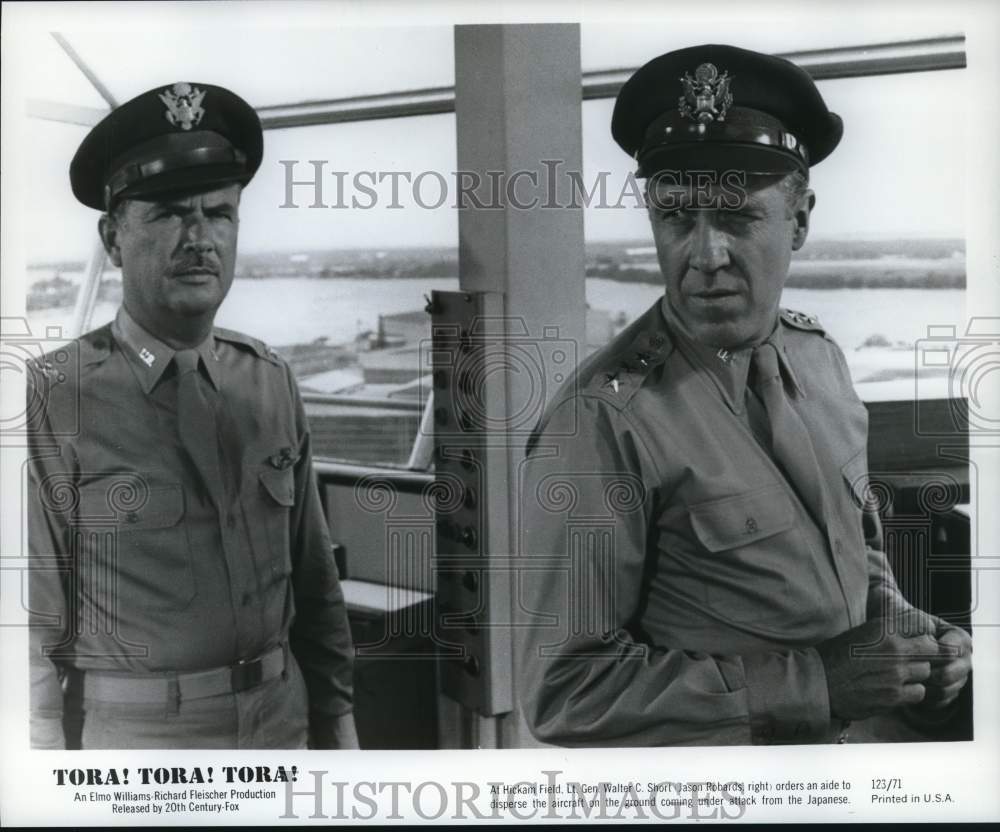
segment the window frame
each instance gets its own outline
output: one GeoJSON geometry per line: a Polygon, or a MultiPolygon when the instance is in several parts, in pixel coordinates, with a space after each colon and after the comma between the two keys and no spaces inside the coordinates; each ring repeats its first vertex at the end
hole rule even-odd
{"type": "MultiPolygon", "coordinates": [[[[804,67],[815,80],[874,77],[882,75],[967,68],[964,34],[943,34],[937,37],[781,53],[777,55],[804,67]]],[[[264,130],[282,129],[451,113],[455,113],[455,90],[453,86],[397,91],[335,99],[263,106],[258,110],[264,130]]],[[[108,259],[99,241],[87,263],[84,279],[74,307],[70,337],[77,337],[88,329],[108,259]]],[[[108,112],[101,109],[33,99],[26,104],[28,117],[91,127],[108,112]]],[[[866,402],[875,424],[895,420],[921,407],[943,417],[953,412],[953,399],[914,401],[866,402]]],[[[614,98],[635,67],[583,72],[581,93],[583,101],[614,98]]],[[[54,39],[112,108],[117,102],[101,81],[76,52],[64,34],[52,32],[54,39]]],[[[317,468],[321,473],[342,477],[374,470],[371,465],[317,456],[317,468]]],[[[307,404],[333,404],[347,406],[370,406],[372,401],[349,396],[306,392],[302,400],[307,404]]],[[[419,413],[432,405],[432,392],[426,404],[401,400],[377,401],[382,407],[419,413]]],[[[905,454],[906,463],[931,462],[917,436],[913,447],[895,451],[905,454]]],[[[420,476],[422,483],[431,473],[386,465],[374,467],[389,474],[420,476]]],[[[419,428],[412,445],[416,449],[420,438],[419,428]]]]}

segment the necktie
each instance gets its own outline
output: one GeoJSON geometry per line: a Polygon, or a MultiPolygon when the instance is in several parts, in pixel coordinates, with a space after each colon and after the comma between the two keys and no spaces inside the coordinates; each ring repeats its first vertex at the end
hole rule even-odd
{"type": "Polygon", "coordinates": [[[780,373],[776,348],[770,343],[764,343],[757,347],[752,354],[752,366],[756,375],[755,389],[763,402],[770,428],[773,456],[819,525],[825,529],[824,493],[821,473],[807,428],[786,397],[780,373]]]}
{"type": "Polygon", "coordinates": [[[196,350],[181,350],[176,353],[174,358],[178,372],[178,396],[177,400],[178,432],[181,443],[191,458],[200,473],[207,491],[217,506],[222,506],[222,478],[219,455],[220,451],[215,411],[206,394],[205,381],[198,369],[200,357],[196,350]]]}

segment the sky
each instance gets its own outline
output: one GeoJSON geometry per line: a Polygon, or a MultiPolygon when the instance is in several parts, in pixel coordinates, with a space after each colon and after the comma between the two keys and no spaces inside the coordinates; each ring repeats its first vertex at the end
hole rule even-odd
{"type": "MultiPolygon", "coordinates": [[[[59,30],[118,101],[179,78],[229,86],[258,106],[454,84],[452,26],[373,26],[296,25],[296,16],[276,27],[253,13],[272,4],[259,3],[243,18],[175,14],[160,9],[161,21],[139,27],[126,16],[116,26],[67,13],[44,20],[25,38],[21,90],[25,97],[93,108],[107,105],[58,46],[49,32],[59,30]]],[[[458,218],[452,191],[442,207],[431,208],[439,199],[441,177],[453,187],[456,158],[453,114],[267,131],[262,167],[243,197],[240,249],[250,251],[431,245],[457,246],[458,218]],[[403,182],[396,208],[391,208],[391,179],[377,187],[379,203],[373,208],[309,208],[311,188],[294,189],[295,209],[286,204],[286,176],[311,177],[310,159],[324,161],[325,202],[335,202],[333,171],[343,171],[345,203],[367,198],[350,183],[365,171],[425,176],[417,193],[403,182]]],[[[964,117],[970,103],[964,85],[966,69],[939,72],[820,82],[828,106],[845,119],[845,137],[835,154],[812,171],[818,199],[812,230],[818,236],[964,236],[964,117]]],[[[760,15],[715,17],[709,32],[702,17],[689,9],[667,22],[584,23],[581,28],[581,62],[583,71],[635,67],[664,51],[707,39],[773,52],[881,42],[961,32],[961,23],[936,15],[865,17],[861,6],[855,14],[808,18],[786,14],[780,27],[760,15]]],[[[87,129],[23,116],[20,128],[32,186],[19,194],[18,206],[25,219],[24,251],[28,262],[86,256],[96,242],[97,213],[74,202],[69,190],[67,164],[87,129]]],[[[583,103],[583,182],[592,183],[605,172],[612,201],[622,189],[633,163],[612,141],[609,128],[612,99],[583,103]]],[[[650,235],[644,211],[631,205],[623,208],[591,207],[584,212],[587,240],[646,239],[650,235]]]]}

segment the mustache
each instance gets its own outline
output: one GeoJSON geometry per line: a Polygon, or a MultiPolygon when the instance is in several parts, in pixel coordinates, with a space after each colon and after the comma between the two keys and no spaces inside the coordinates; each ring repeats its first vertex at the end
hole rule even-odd
{"type": "Polygon", "coordinates": [[[171,271],[174,274],[181,274],[195,272],[208,273],[217,276],[221,273],[221,265],[214,257],[197,256],[199,257],[186,258],[178,261],[172,266],[171,271]]]}

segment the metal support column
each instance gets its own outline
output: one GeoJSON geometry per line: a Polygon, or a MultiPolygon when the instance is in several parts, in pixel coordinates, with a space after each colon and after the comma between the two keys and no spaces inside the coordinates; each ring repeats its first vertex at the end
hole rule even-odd
{"type": "MultiPolygon", "coordinates": [[[[459,273],[461,290],[502,294],[507,335],[506,403],[510,429],[493,431],[489,440],[505,446],[499,457],[507,465],[507,517],[490,516],[490,526],[504,528],[496,543],[511,546],[510,550],[484,549],[484,556],[506,565],[518,542],[518,471],[524,457],[525,441],[544,404],[585,353],[585,283],[583,208],[566,207],[572,196],[568,173],[582,174],[580,41],[578,24],[457,26],[455,31],[457,160],[459,175],[476,198],[459,198],[459,273]],[[552,371],[553,354],[566,371],[552,371]],[[531,356],[541,356],[536,367],[531,356]]],[[[499,717],[479,717],[478,745],[521,746],[532,743],[518,714],[516,700],[514,713],[499,717]]]]}

